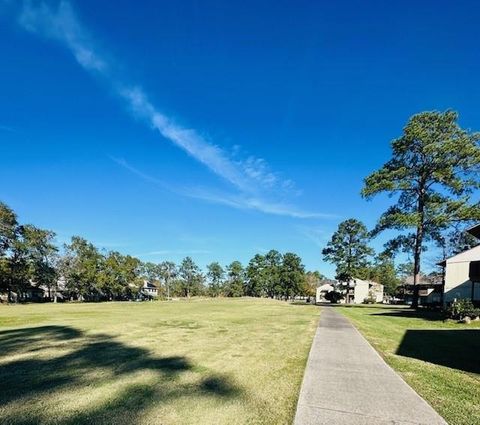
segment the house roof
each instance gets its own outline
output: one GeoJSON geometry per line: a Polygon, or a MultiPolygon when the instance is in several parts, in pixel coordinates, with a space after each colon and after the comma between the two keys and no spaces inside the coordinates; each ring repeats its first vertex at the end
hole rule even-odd
{"type": "Polygon", "coordinates": [[[377,282],[368,280],[365,280],[357,278],[353,278],[353,283],[358,284],[364,284],[373,285],[384,286],[377,282]]]}
{"type": "MultiPolygon", "coordinates": [[[[429,285],[433,283],[434,283],[432,278],[428,276],[421,274],[420,276],[420,280],[417,284],[425,285],[429,285]]],[[[407,285],[413,285],[414,280],[414,276],[412,275],[405,277],[403,283],[407,285]]]]}
{"type": "Polygon", "coordinates": [[[334,289],[334,286],[328,283],[326,283],[322,285],[317,287],[316,289],[321,292],[324,291],[328,292],[334,289]]]}
{"type": "MultiPolygon", "coordinates": [[[[444,268],[448,262],[455,262],[470,261],[479,260],[480,258],[476,251],[477,246],[448,258],[441,261],[436,264],[444,268]],[[471,258],[472,254],[476,257],[479,257],[479,258],[471,258]]],[[[466,230],[470,234],[480,240],[480,223],[466,230]]]]}
{"type": "Polygon", "coordinates": [[[448,258],[436,264],[445,267],[447,263],[458,263],[463,262],[480,261],[480,244],[470,249],[448,258]]]}
{"type": "Polygon", "coordinates": [[[466,230],[467,232],[478,239],[480,239],[480,224],[478,224],[466,230]]]}
{"type": "MultiPolygon", "coordinates": [[[[440,285],[443,283],[441,278],[440,277],[436,277],[421,275],[420,280],[417,284],[419,286],[434,287],[432,286],[440,285]]],[[[412,286],[414,285],[413,281],[414,279],[413,275],[409,276],[408,276],[404,279],[403,286],[412,286]]]]}

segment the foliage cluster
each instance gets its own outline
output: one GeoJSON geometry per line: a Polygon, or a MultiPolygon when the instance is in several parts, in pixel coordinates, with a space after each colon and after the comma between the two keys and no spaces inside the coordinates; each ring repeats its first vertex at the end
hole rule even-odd
{"type": "Polygon", "coordinates": [[[466,317],[473,319],[480,316],[480,308],[475,307],[471,300],[465,299],[461,299],[451,303],[447,308],[445,312],[447,317],[453,319],[457,320],[461,320],[466,317]]]}
{"type": "Polygon", "coordinates": [[[383,285],[385,293],[394,295],[396,287],[400,284],[399,272],[398,274],[392,257],[384,253],[376,255],[373,249],[368,245],[371,237],[365,225],[357,219],[351,218],[339,224],[338,228],[322,252],[324,259],[336,265],[336,278],[341,282],[348,282],[355,278],[375,281],[383,285]]]}
{"type": "MultiPolygon", "coordinates": [[[[399,253],[407,253],[413,260],[410,275],[414,285],[420,282],[422,255],[432,244],[441,248],[444,258],[474,246],[479,242],[461,230],[480,219],[480,203],[477,196],[480,185],[480,134],[463,129],[458,125],[458,113],[449,110],[444,112],[433,111],[420,113],[411,117],[399,138],[392,141],[392,158],[365,179],[362,194],[367,200],[383,193],[396,200],[382,215],[373,230],[368,231],[364,224],[354,218],[342,222],[323,251],[324,259],[336,265],[337,279],[346,282],[355,277],[374,280],[384,285],[387,293],[393,294],[399,280],[395,271],[394,256],[399,253]],[[384,245],[384,250],[377,257],[373,257],[373,251],[368,245],[369,239],[386,230],[394,230],[398,234],[384,245]]],[[[414,286],[413,308],[417,306],[419,297],[418,286],[414,286]]]]}
{"type": "Polygon", "coordinates": [[[8,300],[21,301],[31,299],[27,293],[40,288],[48,295],[42,300],[55,300],[60,299],[92,301],[145,299],[152,298],[152,292],[147,290],[149,285],[158,289],[158,297],[222,296],[233,297],[248,296],[290,299],[296,296],[314,296],[321,274],[306,272],[300,257],[293,253],[282,254],[273,249],[264,255],[256,254],[245,269],[239,261],[234,261],[224,268],[217,262],[211,262],[204,273],[191,257],[185,257],[179,265],[169,261],[157,263],[140,261],[138,258],[115,251],[104,252],[83,238],[75,236],[60,249],[54,244],[55,232],[19,224],[15,213],[6,204],[0,203],[0,293],[7,293],[8,300]]]}
{"type": "MultiPolygon", "coordinates": [[[[468,245],[472,241],[455,239],[460,232],[457,226],[480,220],[480,202],[475,197],[476,191],[480,186],[480,133],[474,132],[461,128],[458,122],[458,114],[450,109],[444,112],[432,111],[419,113],[410,118],[400,137],[392,141],[392,157],[379,169],[368,176],[365,180],[362,195],[368,199],[383,193],[395,198],[395,202],[380,217],[371,235],[376,235],[386,230],[395,230],[399,234],[385,245],[386,252],[393,254],[400,251],[410,253],[413,259],[413,283],[417,284],[420,280],[422,254],[432,242],[442,247],[446,256],[447,245],[468,245]]],[[[417,307],[419,298],[418,286],[415,286],[414,296],[412,306],[417,307]]]]}
{"type": "Polygon", "coordinates": [[[325,299],[330,302],[334,304],[335,304],[344,299],[344,295],[342,292],[335,290],[331,291],[330,291],[325,294],[325,299]]]}

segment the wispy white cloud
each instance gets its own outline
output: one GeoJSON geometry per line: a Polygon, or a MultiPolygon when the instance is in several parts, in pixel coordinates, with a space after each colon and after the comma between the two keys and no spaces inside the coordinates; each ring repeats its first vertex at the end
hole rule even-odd
{"type": "Polygon", "coordinates": [[[307,239],[315,244],[318,248],[324,248],[329,238],[329,233],[322,228],[306,226],[296,226],[297,230],[307,239]]]}
{"type": "Polygon", "coordinates": [[[255,210],[270,214],[304,219],[309,218],[336,218],[336,216],[331,214],[319,213],[301,210],[291,205],[275,201],[265,200],[264,198],[251,196],[247,194],[232,194],[217,192],[201,188],[191,188],[188,193],[190,197],[203,200],[214,203],[226,205],[234,208],[246,210],[255,210]]]}
{"type": "MultiPolygon", "coordinates": [[[[170,117],[159,111],[142,88],[137,85],[126,83],[114,73],[113,61],[107,59],[108,55],[101,51],[88,30],[81,24],[69,2],[63,0],[55,4],[39,1],[24,0],[21,4],[17,22],[27,31],[58,42],[67,48],[73,55],[78,63],[87,71],[103,78],[112,89],[125,103],[134,116],[142,120],[168,140],[183,150],[190,156],[204,165],[218,176],[232,185],[238,191],[236,195],[217,195],[209,191],[195,189],[189,196],[230,206],[235,208],[256,210],[271,214],[284,215],[299,218],[329,217],[331,215],[304,212],[278,201],[287,193],[291,195],[298,194],[292,181],[281,177],[280,174],[272,171],[265,160],[249,155],[245,159],[239,158],[242,149],[235,145],[231,153],[213,143],[197,130],[184,127],[178,124],[170,117]]],[[[142,178],[170,190],[169,186],[129,166],[125,161],[117,160],[117,163],[142,178]]]]}
{"type": "Polygon", "coordinates": [[[260,184],[266,187],[270,187],[279,179],[268,171],[264,160],[252,157],[244,161],[233,161],[226,151],[209,141],[196,130],[182,127],[157,109],[149,99],[146,93],[138,86],[124,83],[116,78],[112,78],[112,67],[98,50],[87,30],[81,25],[70,4],[65,1],[61,1],[56,8],[43,2],[24,1],[19,18],[20,25],[26,30],[57,41],[61,43],[71,51],[77,61],[85,70],[96,73],[108,78],[115,92],[126,101],[128,107],[136,116],[143,119],[153,128],[159,131],[163,137],[169,140],[224,179],[242,190],[249,191],[256,187],[253,183],[260,184]]]}
{"type": "Polygon", "coordinates": [[[210,188],[194,187],[186,187],[174,186],[166,183],[140,171],[126,162],[125,160],[121,159],[112,158],[116,163],[146,181],[155,184],[163,189],[179,195],[201,200],[216,204],[225,205],[236,209],[245,210],[254,210],[269,214],[299,218],[337,218],[336,215],[311,212],[298,209],[290,205],[272,201],[266,201],[260,197],[256,197],[243,193],[234,194],[230,193],[216,191],[210,188]]]}
{"type": "Polygon", "coordinates": [[[238,188],[244,191],[249,191],[253,188],[249,176],[236,163],[231,161],[226,152],[217,146],[208,142],[196,130],[184,128],[172,122],[172,120],[156,110],[143,91],[137,87],[127,87],[119,90],[119,94],[126,100],[134,114],[146,120],[152,128],[158,130],[163,137],[171,141],[198,161],[205,165],[212,171],[238,188]]]}
{"type": "Polygon", "coordinates": [[[45,37],[53,39],[62,43],[72,52],[79,64],[89,71],[95,71],[103,73],[107,72],[107,65],[103,58],[97,53],[92,41],[91,37],[85,29],[79,22],[70,4],[65,1],[61,1],[58,5],[56,9],[42,2],[36,2],[25,0],[19,18],[20,25],[25,29],[31,32],[37,33],[45,37]]]}
{"type": "Polygon", "coordinates": [[[110,159],[120,166],[144,180],[151,183],[155,184],[163,189],[174,193],[181,194],[181,190],[176,188],[172,185],[168,184],[141,171],[132,166],[123,159],[121,158],[110,157],[110,159]]]}

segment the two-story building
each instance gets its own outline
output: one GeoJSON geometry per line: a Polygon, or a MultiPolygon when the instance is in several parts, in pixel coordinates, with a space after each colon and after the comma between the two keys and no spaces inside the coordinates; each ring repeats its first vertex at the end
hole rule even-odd
{"type": "Polygon", "coordinates": [[[360,304],[366,302],[367,300],[382,304],[384,296],[384,285],[371,281],[355,278],[347,282],[340,282],[332,280],[324,280],[318,288],[317,286],[317,294],[316,298],[317,302],[325,302],[327,299],[326,295],[333,290],[343,293],[344,297],[339,303],[354,304],[360,304]]]}

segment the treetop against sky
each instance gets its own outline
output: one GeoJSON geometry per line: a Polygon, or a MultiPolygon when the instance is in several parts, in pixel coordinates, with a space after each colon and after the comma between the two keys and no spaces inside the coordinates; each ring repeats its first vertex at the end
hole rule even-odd
{"type": "MultiPolygon", "coordinates": [[[[385,163],[391,155],[389,142],[400,136],[409,116],[424,110],[457,110],[462,128],[479,129],[477,76],[480,66],[475,30],[480,12],[479,2],[465,1],[448,8],[444,2],[425,1],[420,4],[380,4],[376,2],[248,2],[185,2],[168,4],[117,2],[114,7],[91,0],[76,1],[0,1],[1,92],[0,113],[0,160],[1,198],[19,213],[22,221],[57,230],[60,243],[79,233],[100,246],[135,255],[146,261],[175,260],[191,255],[202,267],[214,259],[226,264],[237,258],[245,263],[255,253],[275,249],[300,253],[307,267],[333,276],[333,266],[322,262],[321,251],[340,222],[354,216],[372,228],[380,214],[391,204],[386,195],[368,203],[359,196],[364,178],[385,163]]],[[[384,234],[372,244],[378,249],[392,235],[384,234]]]]}

